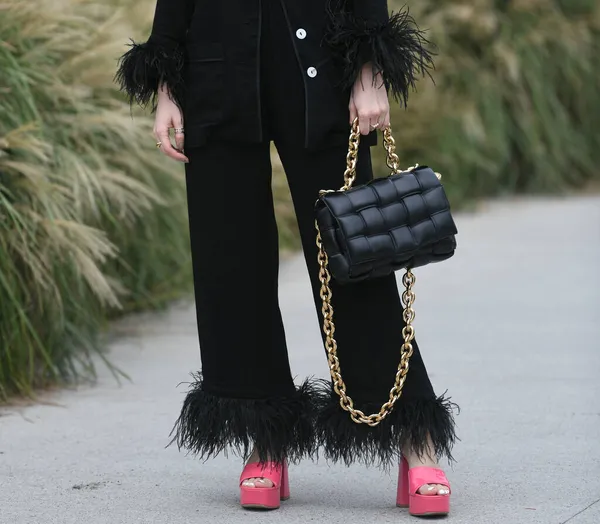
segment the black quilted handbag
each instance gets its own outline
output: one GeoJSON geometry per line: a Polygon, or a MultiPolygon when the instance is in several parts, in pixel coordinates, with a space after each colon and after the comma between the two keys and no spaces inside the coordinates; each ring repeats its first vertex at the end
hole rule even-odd
{"type": "Polygon", "coordinates": [[[360,132],[355,118],[350,135],[346,169],[344,175],[344,186],[338,190],[322,190],[315,205],[315,222],[319,255],[323,325],[332,380],[342,408],[348,411],[355,422],[376,425],[389,414],[402,391],[412,350],[414,311],[412,307],[415,297],[413,290],[415,279],[411,269],[450,258],[455,252],[457,230],[450,211],[450,206],[438,174],[428,167],[418,165],[403,171],[399,169],[390,125],[383,129],[383,143],[387,153],[387,165],[392,171],[389,177],[374,179],[363,185],[354,187],[360,132]],[[402,295],[405,326],[403,333],[404,341],[396,380],[388,401],[384,403],[379,413],[367,415],[354,407],[352,399],[348,396],[341,375],[334,332],[332,294],[329,284],[332,277],[340,283],[347,284],[385,276],[399,269],[407,269],[402,281],[406,289],[402,295]]]}

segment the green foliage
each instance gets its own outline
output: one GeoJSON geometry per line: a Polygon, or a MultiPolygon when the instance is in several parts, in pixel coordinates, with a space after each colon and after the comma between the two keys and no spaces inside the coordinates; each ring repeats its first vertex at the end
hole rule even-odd
{"type": "MultiPolygon", "coordinates": [[[[112,78],[127,37],[142,39],[148,34],[155,1],[34,0],[6,0],[0,3],[0,336],[0,401],[16,392],[29,395],[34,388],[94,375],[92,356],[102,354],[101,335],[108,319],[125,311],[160,306],[191,289],[183,169],[153,150],[152,121],[138,112],[134,121],[112,78]]],[[[393,106],[392,126],[402,164],[427,163],[442,173],[453,206],[481,197],[520,192],[559,192],[598,181],[600,86],[599,9],[597,0],[414,0],[409,4],[414,17],[437,47],[435,82],[421,81],[406,110],[393,106]]],[[[283,247],[298,245],[296,226],[289,194],[277,156],[274,151],[276,208],[283,247]]],[[[382,146],[373,149],[377,176],[387,174],[382,146]]],[[[390,10],[398,9],[405,1],[391,0],[390,10]]]]}
{"type": "MultiPolygon", "coordinates": [[[[600,109],[600,36],[598,32],[600,4],[594,0],[514,0],[510,1],[476,0],[430,0],[410,3],[411,13],[437,47],[436,69],[433,73],[435,85],[428,79],[421,81],[406,110],[394,106],[392,117],[392,127],[404,165],[428,164],[442,172],[447,190],[455,204],[481,197],[519,192],[559,192],[584,186],[599,177],[600,143],[600,121],[596,116],[600,109]]],[[[377,155],[378,176],[386,173],[381,150],[377,155]]]]}
{"type": "Polygon", "coordinates": [[[8,0],[0,6],[0,210],[0,401],[15,393],[31,394],[34,388],[94,375],[92,355],[102,354],[100,336],[108,318],[123,311],[160,306],[179,293],[190,290],[190,271],[183,171],[154,151],[150,119],[139,116],[132,120],[130,110],[112,82],[118,56],[124,51],[124,34],[134,33],[123,21],[140,19],[112,5],[87,1],[69,2],[8,0]]]}

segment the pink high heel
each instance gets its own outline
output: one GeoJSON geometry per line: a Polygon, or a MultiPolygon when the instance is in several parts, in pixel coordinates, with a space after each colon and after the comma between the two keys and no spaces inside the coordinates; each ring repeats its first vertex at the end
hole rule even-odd
{"type": "Polygon", "coordinates": [[[243,508],[276,509],[280,507],[280,501],[284,501],[290,498],[289,480],[287,463],[279,464],[272,462],[268,462],[262,466],[257,462],[246,464],[240,477],[240,503],[243,508]],[[274,487],[247,487],[242,485],[243,481],[252,478],[265,478],[272,481],[274,487]]]}
{"type": "Polygon", "coordinates": [[[446,486],[450,492],[450,484],[444,472],[440,469],[432,467],[417,467],[409,469],[408,463],[403,456],[399,470],[399,474],[397,498],[397,507],[408,507],[410,515],[421,516],[448,515],[450,507],[450,499],[449,495],[422,495],[418,493],[419,488],[426,484],[440,484],[446,486]]]}

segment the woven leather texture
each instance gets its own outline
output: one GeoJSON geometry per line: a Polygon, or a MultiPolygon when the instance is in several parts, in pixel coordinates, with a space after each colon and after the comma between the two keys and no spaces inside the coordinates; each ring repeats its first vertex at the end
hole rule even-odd
{"type": "Polygon", "coordinates": [[[359,281],[384,276],[403,268],[413,268],[448,259],[455,253],[457,229],[450,211],[450,206],[443,187],[434,172],[429,167],[421,166],[408,172],[371,180],[367,184],[344,191],[326,193],[317,200],[315,212],[325,250],[329,260],[329,269],[334,279],[344,283],[359,281]]]}

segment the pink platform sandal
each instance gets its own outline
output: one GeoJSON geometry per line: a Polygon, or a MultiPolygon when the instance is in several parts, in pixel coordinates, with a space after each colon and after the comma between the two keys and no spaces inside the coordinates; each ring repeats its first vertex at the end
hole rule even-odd
{"type": "Polygon", "coordinates": [[[448,515],[450,507],[450,499],[449,495],[422,495],[418,493],[419,488],[426,484],[440,484],[446,486],[450,493],[450,484],[444,472],[440,469],[433,467],[417,467],[409,469],[408,463],[403,456],[400,466],[397,499],[397,507],[408,507],[410,515],[420,516],[448,515]]]}
{"type": "Polygon", "coordinates": [[[246,465],[240,477],[240,500],[242,508],[269,509],[278,509],[280,506],[280,501],[284,501],[290,498],[288,471],[287,463],[279,464],[272,462],[268,462],[262,467],[257,461],[246,465]],[[272,481],[274,487],[247,487],[242,485],[243,481],[252,478],[265,478],[272,481]]]}

